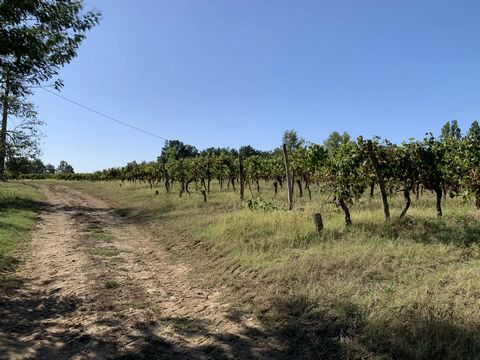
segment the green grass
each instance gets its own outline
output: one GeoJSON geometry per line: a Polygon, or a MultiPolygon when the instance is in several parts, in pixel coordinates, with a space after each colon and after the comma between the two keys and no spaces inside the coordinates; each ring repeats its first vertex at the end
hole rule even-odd
{"type": "MultiPolygon", "coordinates": [[[[294,211],[259,212],[250,210],[239,202],[237,194],[215,187],[205,205],[200,194],[185,195],[179,199],[178,193],[166,194],[161,190],[158,196],[148,186],[112,183],[79,183],[71,185],[106,198],[118,208],[119,214],[131,221],[149,225],[172,255],[190,263],[198,269],[193,276],[208,286],[227,284],[232,291],[233,301],[256,312],[270,335],[275,334],[286,346],[284,356],[339,358],[400,359],[479,359],[480,353],[480,224],[475,215],[473,205],[460,199],[446,199],[444,206],[444,218],[436,219],[433,195],[427,193],[413,203],[406,220],[401,222],[394,219],[387,223],[383,219],[380,198],[363,199],[352,206],[353,227],[345,229],[341,211],[327,202],[328,195],[314,191],[313,201],[297,198],[294,211]],[[312,220],[313,212],[322,212],[325,228],[321,235],[315,232],[312,220]]],[[[400,214],[403,203],[401,195],[390,198],[393,219],[400,214]]],[[[276,197],[269,191],[262,194],[265,199],[271,199],[284,207],[286,194],[282,193],[276,197]]]]}
{"type": "Polygon", "coordinates": [[[115,240],[115,236],[104,232],[105,231],[99,230],[94,230],[88,233],[91,238],[97,242],[100,242],[111,243],[115,240]]]}
{"type": "Polygon", "coordinates": [[[15,253],[25,244],[31,230],[36,221],[35,217],[35,213],[40,203],[41,197],[37,189],[31,186],[22,183],[12,182],[0,183],[0,293],[5,291],[7,279],[2,275],[15,269],[19,262],[19,256],[15,253]]]}
{"type": "Polygon", "coordinates": [[[119,251],[115,249],[108,248],[102,247],[95,247],[90,250],[90,253],[93,255],[107,257],[116,257],[119,253],[119,251]]]}
{"type": "Polygon", "coordinates": [[[107,279],[104,283],[105,288],[108,289],[114,289],[119,287],[120,285],[118,281],[114,279],[107,279]]]}

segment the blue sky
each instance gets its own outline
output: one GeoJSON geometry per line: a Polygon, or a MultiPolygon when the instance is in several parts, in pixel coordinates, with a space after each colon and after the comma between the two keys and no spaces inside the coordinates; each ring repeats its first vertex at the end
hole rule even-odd
{"type": "MultiPolygon", "coordinates": [[[[293,128],[309,141],[322,142],[333,130],[348,131],[353,137],[378,135],[397,142],[413,137],[421,138],[427,131],[437,133],[445,121],[456,119],[464,130],[479,116],[480,94],[480,2],[476,1],[302,0],[293,1],[277,0],[89,0],[86,7],[103,11],[102,23],[89,33],[75,60],[62,70],[61,77],[65,83],[62,95],[114,117],[169,139],[179,139],[200,149],[211,146],[238,147],[248,144],[261,149],[278,147],[283,131],[293,128]]],[[[163,141],[134,131],[91,113],[38,89],[32,99],[38,106],[41,117],[45,122],[42,160],[56,165],[65,159],[79,172],[124,165],[128,161],[154,160],[163,146],[163,141]]]]}

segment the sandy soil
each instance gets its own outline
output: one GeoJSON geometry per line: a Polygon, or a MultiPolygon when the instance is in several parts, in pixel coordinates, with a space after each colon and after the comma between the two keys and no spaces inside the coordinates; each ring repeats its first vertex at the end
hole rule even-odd
{"type": "Polygon", "coordinates": [[[46,201],[32,239],[30,252],[23,267],[16,275],[19,284],[16,290],[0,301],[0,359],[137,359],[193,358],[197,359],[218,358],[261,358],[262,350],[251,334],[261,330],[257,320],[250,316],[232,314],[229,304],[222,299],[221,291],[201,288],[192,283],[188,276],[191,269],[184,265],[170,262],[161,247],[148,233],[125,221],[106,203],[87,194],[59,185],[41,185],[46,201]]]}

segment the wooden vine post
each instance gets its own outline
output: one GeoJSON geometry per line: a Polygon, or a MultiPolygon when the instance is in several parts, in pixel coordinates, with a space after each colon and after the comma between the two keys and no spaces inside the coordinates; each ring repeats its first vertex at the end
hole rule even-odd
{"type": "Polygon", "coordinates": [[[244,171],[243,160],[242,156],[239,156],[239,166],[240,184],[240,200],[243,201],[244,199],[244,194],[245,186],[244,181],[245,183],[244,176],[244,171]]]}
{"type": "Polygon", "coordinates": [[[289,210],[293,210],[293,186],[291,177],[289,169],[289,163],[287,146],[284,142],[283,146],[283,150],[285,169],[287,182],[288,200],[288,206],[289,210]]]}
{"type": "Polygon", "coordinates": [[[181,187],[179,195],[179,197],[182,197],[183,193],[186,191],[185,182],[185,178],[183,166],[183,160],[182,158],[179,162],[180,179],[181,187]]]}
{"type": "Polygon", "coordinates": [[[322,217],[320,213],[314,213],[313,215],[313,219],[315,227],[318,233],[320,233],[323,229],[323,221],[322,217]]]}

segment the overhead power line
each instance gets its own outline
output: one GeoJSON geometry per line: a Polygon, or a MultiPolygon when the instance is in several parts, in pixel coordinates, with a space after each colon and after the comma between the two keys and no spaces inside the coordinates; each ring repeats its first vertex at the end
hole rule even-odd
{"type": "Polygon", "coordinates": [[[44,87],[39,87],[43,90],[62,99],[80,107],[91,112],[108,119],[115,122],[132,129],[143,133],[156,138],[163,140],[168,141],[168,139],[130,124],[119,120],[110,116],[93,109],[87,106],[81,104],[75,101],[65,97],[57,93],[47,89],[44,87]]]}

